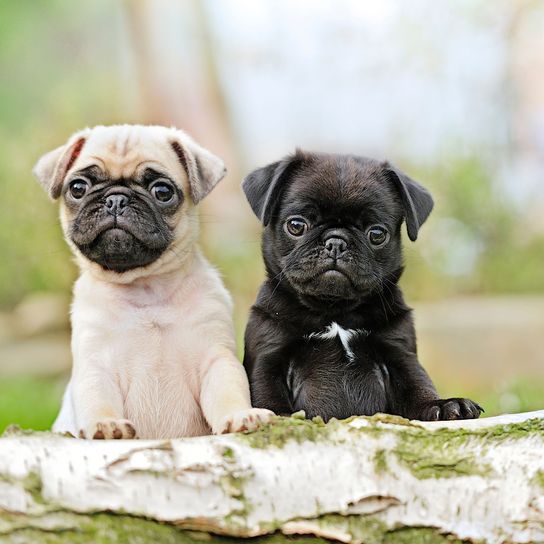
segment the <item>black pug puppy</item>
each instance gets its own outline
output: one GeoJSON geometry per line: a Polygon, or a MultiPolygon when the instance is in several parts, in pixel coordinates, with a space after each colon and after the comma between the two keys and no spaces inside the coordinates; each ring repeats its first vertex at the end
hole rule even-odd
{"type": "Polygon", "coordinates": [[[432,382],[418,360],[414,327],[410,308],[405,303],[398,282],[403,270],[401,224],[405,220],[409,238],[415,242],[419,229],[433,209],[433,200],[426,189],[386,162],[354,156],[297,152],[293,155],[254,171],[243,181],[243,189],[254,212],[264,225],[262,245],[267,277],[252,308],[245,336],[244,364],[250,380],[252,404],[284,416],[303,409],[308,417],[321,416],[324,420],[384,412],[422,420],[478,418],[483,409],[473,401],[462,398],[440,399],[432,382]]]}

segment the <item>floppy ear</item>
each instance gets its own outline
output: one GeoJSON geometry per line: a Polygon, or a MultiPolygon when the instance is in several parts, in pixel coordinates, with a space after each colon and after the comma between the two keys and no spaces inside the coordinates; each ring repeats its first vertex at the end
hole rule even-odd
{"type": "Polygon", "coordinates": [[[73,135],[66,144],[55,149],[47,153],[40,158],[32,170],[34,174],[53,200],[60,197],[62,189],[63,182],[67,173],[74,163],[81,152],[89,132],[88,128],[73,135]]]}
{"type": "Polygon", "coordinates": [[[285,187],[285,182],[303,160],[303,155],[299,150],[294,154],[288,156],[281,160],[255,170],[248,175],[242,182],[242,188],[249,203],[253,211],[264,226],[268,225],[275,210],[280,201],[281,195],[285,187]]]}
{"type": "Polygon", "coordinates": [[[420,227],[426,220],[433,208],[434,202],[429,192],[421,185],[396,168],[385,162],[385,167],[389,173],[401,196],[405,213],[405,218],[408,235],[411,241],[416,241],[420,227]]]}
{"type": "Polygon", "coordinates": [[[170,141],[171,146],[178,158],[187,174],[189,182],[191,197],[194,204],[198,204],[215,186],[226,175],[226,169],[222,160],[198,144],[188,135],[182,131],[175,129],[175,138],[170,141]]]}

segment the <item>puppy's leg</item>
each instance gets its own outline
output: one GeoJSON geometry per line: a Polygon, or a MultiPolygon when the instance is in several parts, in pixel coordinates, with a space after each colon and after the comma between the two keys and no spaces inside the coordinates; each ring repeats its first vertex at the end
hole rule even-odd
{"type": "Polygon", "coordinates": [[[120,390],[113,377],[102,369],[88,364],[85,369],[79,368],[74,373],[72,386],[74,408],[77,424],[79,437],[90,439],[128,439],[135,438],[137,433],[133,424],[128,420],[123,418],[123,403],[120,390]]]}
{"type": "Polygon", "coordinates": [[[278,322],[264,316],[262,312],[258,312],[252,309],[246,330],[245,336],[244,367],[249,378],[252,405],[257,407],[268,408],[278,415],[287,416],[295,411],[292,405],[286,383],[287,363],[290,358],[289,350],[293,340],[278,322]]]}
{"type": "Polygon", "coordinates": [[[392,382],[398,384],[394,388],[391,403],[394,412],[404,417],[426,421],[468,419],[478,418],[484,410],[476,403],[470,399],[460,398],[440,399],[438,394],[428,374],[416,359],[410,359],[405,361],[402,367],[394,369],[397,378],[392,382]]]}
{"type": "Polygon", "coordinates": [[[270,420],[274,414],[269,410],[251,407],[248,379],[242,365],[233,354],[227,350],[213,357],[203,378],[201,389],[201,406],[205,417],[211,427],[214,434],[218,434],[248,430],[253,430],[270,420]]]}
{"type": "MultiPolygon", "coordinates": [[[[278,353],[267,353],[267,355],[258,357],[252,363],[252,371],[250,377],[251,400],[253,405],[257,407],[266,407],[274,411],[275,414],[283,416],[289,416],[295,411],[290,400],[286,386],[286,379],[284,367],[285,358],[282,358],[282,352],[278,353]]],[[[247,364],[248,356],[244,360],[244,367],[247,364]]]]}

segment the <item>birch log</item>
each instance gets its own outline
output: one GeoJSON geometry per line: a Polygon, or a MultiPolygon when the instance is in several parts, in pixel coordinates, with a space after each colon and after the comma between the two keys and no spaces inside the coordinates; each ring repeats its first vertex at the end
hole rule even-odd
{"type": "Polygon", "coordinates": [[[462,422],[422,423],[384,415],[325,423],[297,418],[276,418],[270,425],[254,433],[162,441],[87,441],[46,433],[8,432],[0,441],[0,542],[158,542],[240,541],[252,538],[258,542],[285,542],[298,535],[297,541],[360,543],[389,542],[544,542],[544,411],[462,422]]]}

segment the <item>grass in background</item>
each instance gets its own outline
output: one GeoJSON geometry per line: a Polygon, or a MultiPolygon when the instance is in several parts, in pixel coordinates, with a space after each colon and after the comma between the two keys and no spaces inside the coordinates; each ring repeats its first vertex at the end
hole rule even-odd
{"type": "Polygon", "coordinates": [[[520,413],[544,409],[544,389],[541,383],[533,379],[526,378],[517,380],[494,390],[480,390],[470,394],[469,397],[475,399],[483,406],[486,411],[484,415],[485,417],[507,413],[520,413]]]}
{"type": "Polygon", "coordinates": [[[0,382],[0,435],[10,424],[16,424],[25,429],[44,430],[49,430],[59,410],[65,383],[64,379],[54,378],[20,377],[14,378],[3,378],[0,382]]]}
{"type": "MultiPolygon", "coordinates": [[[[16,424],[25,429],[44,430],[50,429],[60,407],[65,380],[56,378],[7,378],[0,383],[0,435],[10,424],[16,424]]],[[[484,416],[488,417],[505,413],[527,412],[544,408],[542,399],[544,395],[543,388],[529,379],[517,381],[492,391],[475,390],[467,392],[467,396],[478,401],[486,410],[484,416]]],[[[438,388],[444,395],[449,396],[449,392],[438,384],[438,388]]]]}

